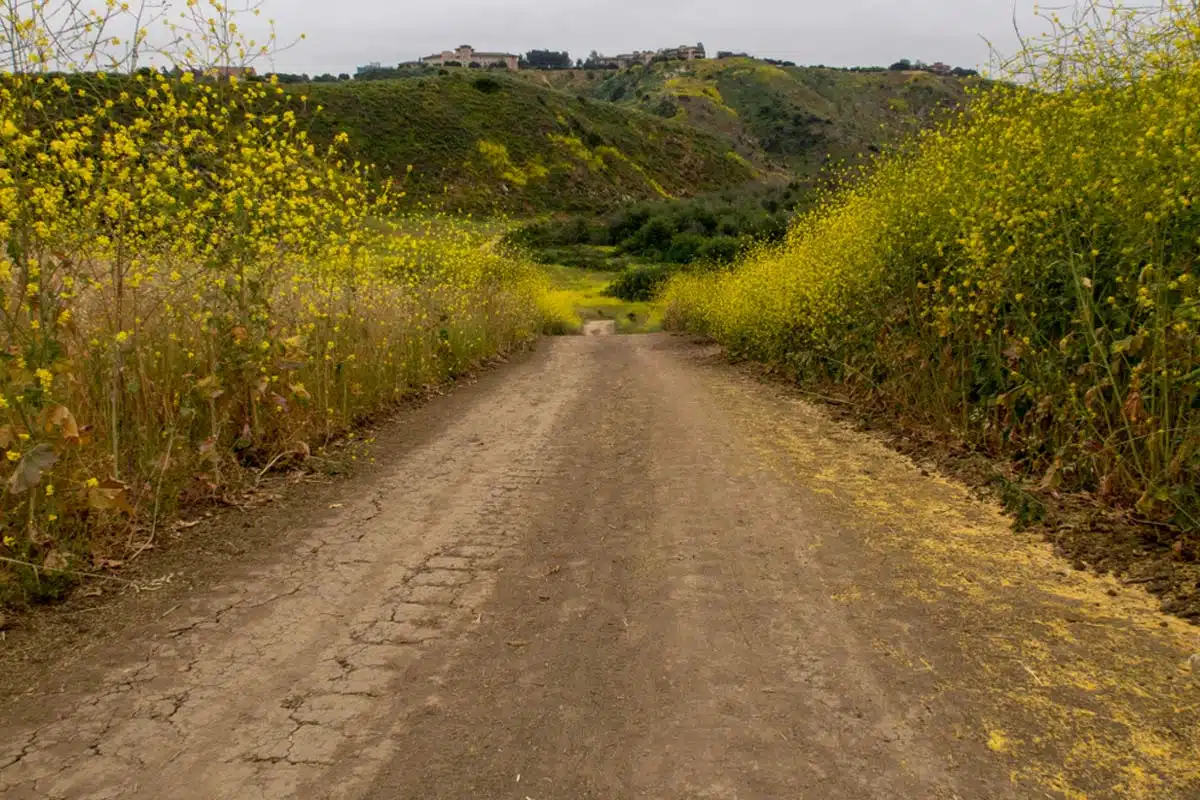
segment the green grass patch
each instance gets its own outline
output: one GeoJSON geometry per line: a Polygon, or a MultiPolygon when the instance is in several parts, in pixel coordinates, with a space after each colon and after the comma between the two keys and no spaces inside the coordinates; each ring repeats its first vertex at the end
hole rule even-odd
{"type": "Polygon", "coordinates": [[[607,319],[615,321],[619,334],[649,333],[662,330],[662,309],[656,302],[628,302],[605,294],[613,279],[612,273],[566,267],[559,265],[543,265],[542,269],[548,276],[554,288],[553,295],[556,303],[569,303],[582,321],[607,319]]]}

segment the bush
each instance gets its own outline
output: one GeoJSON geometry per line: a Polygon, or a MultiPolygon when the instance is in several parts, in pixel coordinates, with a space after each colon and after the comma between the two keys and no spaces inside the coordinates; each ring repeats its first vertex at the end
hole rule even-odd
{"type": "Polygon", "coordinates": [[[616,280],[606,290],[607,295],[629,302],[647,301],[652,300],[660,288],[672,274],[674,268],[668,265],[633,266],[624,270],[616,280]]]}
{"type": "MultiPolygon", "coordinates": [[[[0,498],[0,602],[43,599],[62,590],[57,577],[88,565],[113,529],[145,531],[182,501],[216,500],[280,458],[303,455],[429,383],[444,379],[536,334],[538,281],[530,264],[494,252],[470,227],[427,215],[395,225],[396,198],[343,156],[341,137],[329,149],[312,147],[287,93],[271,82],[209,81],[144,72],[132,77],[46,77],[32,68],[0,77],[0,410],[5,489],[0,498]]],[[[36,23],[19,34],[42,37],[36,23]]]]}
{"type": "Polygon", "coordinates": [[[746,241],[740,238],[721,237],[707,240],[699,251],[698,256],[699,261],[717,264],[727,264],[733,262],[746,246],[746,241]]]}
{"type": "Polygon", "coordinates": [[[1072,45],[1073,30],[1022,60],[1023,82],[976,93],[969,110],[890,156],[797,220],[783,246],[757,249],[728,274],[676,276],[666,291],[671,323],[707,332],[740,354],[784,364],[808,381],[839,381],[886,407],[943,427],[993,454],[1004,455],[1045,486],[1092,490],[1104,502],[1133,505],[1140,513],[1193,529],[1200,527],[1200,295],[1195,265],[1200,255],[1200,216],[1193,199],[1200,180],[1200,151],[1193,145],[1200,80],[1200,32],[1193,13],[1168,10],[1153,16],[1112,16],[1118,30],[1088,30],[1072,45]]]}
{"type": "Polygon", "coordinates": [[[600,271],[620,271],[631,259],[611,254],[611,250],[587,245],[540,248],[533,252],[533,259],[539,264],[556,264],[581,269],[600,271]]]}
{"type": "Polygon", "coordinates": [[[709,241],[703,236],[696,233],[676,233],[671,239],[670,243],[663,255],[663,260],[669,262],[677,264],[690,264],[697,259],[700,252],[704,249],[709,241]]]}
{"type": "Polygon", "coordinates": [[[683,264],[703,262],[728,263],[751,242],[776,242],[785,236],[789,219],[796,208],[807,200],[807,186],[797,183],[779,186],[756,186],[712,196],[630,205],[605,217],[597,217],[593,214],[527,225],[509,234],[507,241],[533,250],[537,259],[545,263],[575,264],[592,268],[613,268],[596,263],[594,251],[587,254],[588,264],[581,263],[582,249],[572,256],[559,248],[581,245],[611,245],[617,247],[616,258],[683,264]]]}
{"type": "Polygon", "coordinates": [[[478,78],[473,81],[473,85],[475,89],[486,94],[490,94],[500,91],[503,87],[500,81],[493,77],[489,76],[484,76],[478,78]]]}

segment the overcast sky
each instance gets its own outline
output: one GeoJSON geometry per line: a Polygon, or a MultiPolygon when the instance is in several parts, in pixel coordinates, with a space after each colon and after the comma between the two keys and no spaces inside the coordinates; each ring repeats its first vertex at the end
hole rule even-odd
{"type": "MultiPolygon", "coordinates": [[[[969,67],[986,66],[988,51],[982,35],[1009,51],[1013,50],[1013,0],[598,0],[268,0],[263,12],[277,20],[281,42],[304,33],[308,39],[276,57],[275,69],[288,72],[353,72],[356,66],[375,61],[390,65],[467,43],[479,49],[522,53],[532,49],[568,50],[573,58],[586,57],[592,49],[608,54],[702,42],[709,51],[733,50],[810,65],[886,65],[902,57],[969,67]]],[[[1017,15],[1024,29],[1033,29],[1033,0],[1016,0],[1017,15]]]]}

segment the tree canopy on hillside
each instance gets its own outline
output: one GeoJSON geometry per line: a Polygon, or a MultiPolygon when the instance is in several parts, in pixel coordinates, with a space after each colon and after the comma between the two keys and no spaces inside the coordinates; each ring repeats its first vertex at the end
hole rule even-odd
{"type": "Polygon", "coordinates": [[[564,51],[539,50],[535,49],[528,52],[523,59],[524,66],[534,69],[568,69],[572,67],[572,61],[568,52],[564,51]]]}

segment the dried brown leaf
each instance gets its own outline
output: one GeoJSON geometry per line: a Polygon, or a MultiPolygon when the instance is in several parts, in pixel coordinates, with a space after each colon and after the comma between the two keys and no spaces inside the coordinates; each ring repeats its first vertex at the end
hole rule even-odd
{"type": "Polygon", "coordinates": [[[9,491],[13,494],[21,494],[36,486],[40,483],[43,473],[50,469],[58,461],[58,455],[49,444],[39,444],[24,454],[9,479],[9,491]]]}
{"type": "Polygon", "coordinates": [[[53,571],[61,571],[66,570],[69,566],[69,559],[60,551],[56,549],[52,549],[46,555],[43,561],[43,568],[53,571]]]}
{"type": "Polygon", "coordinates": [[[73,414],[66,406],[56,405],[47,409],[44,415],[44,429],[49,433],[57,428],[64,439],[77,443],[80,439],[80,429],[73,414]]]}
{"type": "Polygon", "coordinates": [[[1123,407],[1123,412],[1125,416],[1130,422],[1135,424],[1145,419],[1146,414],[1141,395],[1139,391],[1133,390],[1129,392],[1123,407]]]}
{"type": "Polygon", "coordinates": [[[1040,484],[1040,488],[1045,491],[1053,491],[1058,489],[1062,482],[1061,467],[1062,469],[1062,457],[1056,457],[1044,476],[1040,484]]]}
{"type": "Polygon", "coordinates": [[[91,508],[98,510],[116,510],[132,514],[132,509],[128,501],[127,487],[118,481],[112,480],[106,480],[98,486],[90,488],[88,492],[88,503],[91,508]]]}

